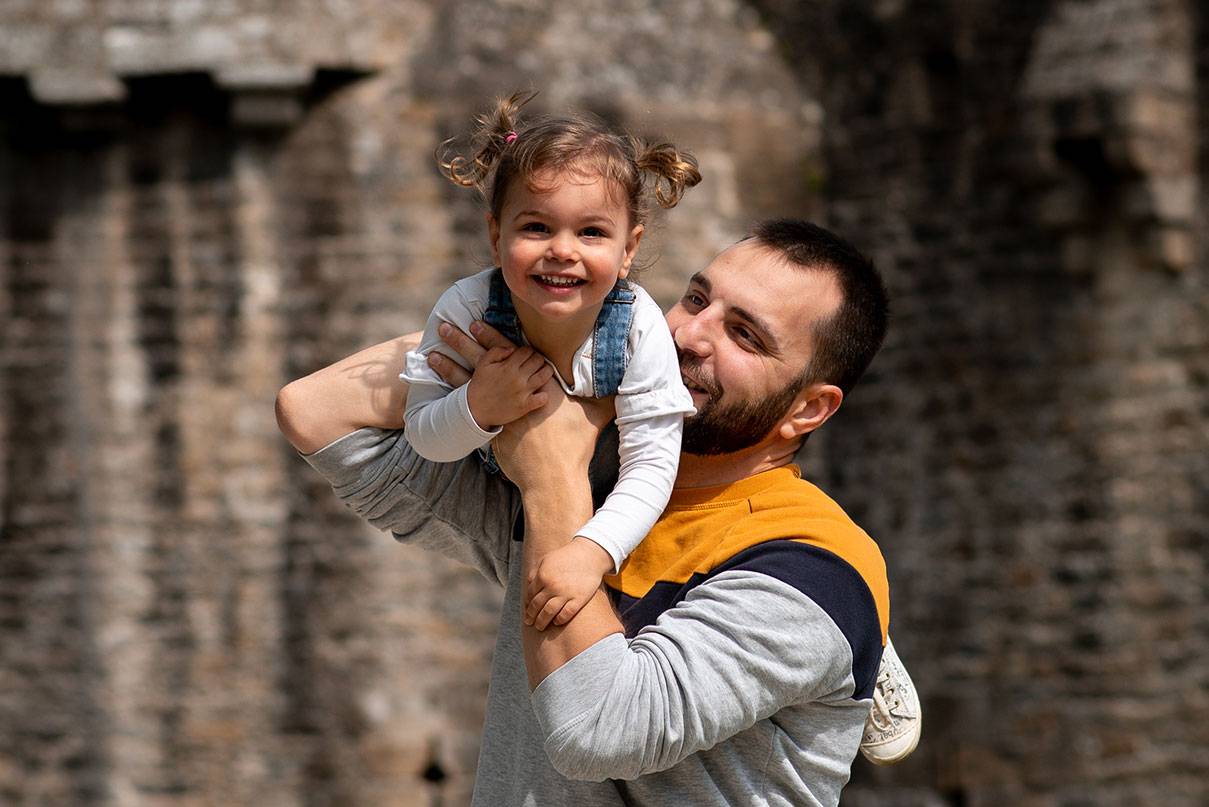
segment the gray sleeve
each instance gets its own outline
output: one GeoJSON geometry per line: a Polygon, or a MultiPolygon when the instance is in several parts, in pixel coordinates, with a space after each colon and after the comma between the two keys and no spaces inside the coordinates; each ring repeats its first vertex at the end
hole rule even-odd
{"type": "Polygon", "coordinates": [[[534,708],[546,739],[545,748],[556,770],[571,779],[630,779],[671,767],[693,753],[711,747],[795,702],[848,699],[853,695],[852,650],[840,629],[814,601],[784,582],[754,571],[727,571],[696,587],[689,596],[628,642],[620,633],[604,638],[550,674],[533,692],[534,708]]]}
{"type": "Polygon", "coordinates": [[[470,565],[502,586],[507,580],[512,531],[520,507],[519,494],[501,476],[488,473],[475,455],[452,463],[433,463],[418,456],[404,438],[402,432],[366,428],[347,434],[304,459],[331,484],[336,495],[357,514],[379,529],[390,532],[396,540],[436,551],[470,565]]]}

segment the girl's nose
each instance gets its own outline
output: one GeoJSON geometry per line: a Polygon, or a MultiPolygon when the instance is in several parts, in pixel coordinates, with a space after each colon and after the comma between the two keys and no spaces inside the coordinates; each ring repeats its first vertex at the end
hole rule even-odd
{"type": "Polygon", "coordinates": [[[560,234],[555,236],[550,242],[546,254],[546,258],[563,262],[575,262],[579,260],[577,245],[573,236],[560,234]]]}

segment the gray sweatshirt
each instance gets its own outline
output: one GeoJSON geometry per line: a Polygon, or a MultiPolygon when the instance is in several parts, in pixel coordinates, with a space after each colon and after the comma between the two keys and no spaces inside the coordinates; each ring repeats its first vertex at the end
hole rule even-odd
{"type": "Polygon", "coordinates": [[[812,485],[776,472],[672,502],[663,520],[630,560],[642,570],[658,567],[677,526],[704,517],[713,520],[693,534],[698,558],[663,575],[614,579],[613,598],[627,630],[591,645],[529,692],[521,645],[521,545],[513,535],[520,497],[472,457],[457,463],[431,463],[418,457],[399,433],[362,428],[305,458],[355,512],[396,538],[463,560],[505,588],[474,794],[474,805],[835,805],[848,776],[869,708],[888,615],[884,567],[873,543],[812,485]],[[823,538],[768,534],[768,525],[817,522],[823,538]],[[722,521],[736,524],[737,534],[714,535],[722,521]]]}

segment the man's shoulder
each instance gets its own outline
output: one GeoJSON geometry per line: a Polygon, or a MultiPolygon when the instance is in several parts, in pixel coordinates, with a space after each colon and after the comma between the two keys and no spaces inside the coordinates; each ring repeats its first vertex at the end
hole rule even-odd
{"type": "Polygon", "coordinates": [[[837,502],[816,485],[802,478],[796,466],[791,465],[776,471],[775,483],[763,486],[746,496],[748,513],[728,526],[727,537],[731,540],[755,543],[780,537],[794,538],[835,545],[842,552],[847,545],[859,546],[876,551],[876,543],[847,513],[837,502]]]}
{"type": "Polygon", "coordinates": [[[785,479],[748,497],[750,514],[731,526],[727,536],[732,540],[752,544],[777,538],[792,539],[814,544],[844,557],[866,555],[880,559],[880,550],[872,537],[848,515],[836,501],[814,484],[795,475],[791,478],[785,479]]]}
{"type": "Polygon", "coordinates": [[[734,619],[756,607],[768,626],[800,631],[819,614],[843,636],[850,648],[855,697],[869,697],[889,620],[889,597],[885,565],[877,545],[828,495],[786,470],[778,470],[760,480],[742,481],[737,486],[744,494],[739,498],[698,504],[682,516],[708,518],[712,525],[706,540],[709,550],[685,553],[673,531],[644,553],[652,555],[660,548],[670,557],[679,550],[682,556],[667,563],[639,563],[629,576],[623,573],[621,590],[615,591],[614,600],[631,637],[681,602],[696,595],[699,609],[722,609],[734,619]]]}
{"type": "Polygon", "coordinates": [[[889,589],[885,561],[877,544],[834,500],[815,485],[794,475],[749,497],[749,513],[733,522],[722,537],[709,564],[715,573],[731,569],[758,571],[777,577],[799,589],[815,591],[819,580],[824,578],[833,589],[845,579],[854,596],[862,598],[866,591],[876,609],[883,634],[889,624],[889,589]]]}

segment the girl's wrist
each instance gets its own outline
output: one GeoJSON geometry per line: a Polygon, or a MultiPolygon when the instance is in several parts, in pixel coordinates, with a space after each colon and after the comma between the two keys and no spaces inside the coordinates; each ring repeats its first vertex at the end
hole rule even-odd
{"type": "Polygon", "coordinates": [[[466,400],[470,415],[474,422],[482,431],[489,432],[499,428],[503,425],[494,422],[490,412],[486,411],[477,394],[477,389],[472,379],[468,384],[466,400]]]}
{"type": "Polygon", "coordinates": [[[572,540],[573,544],[581,546],[583,553],[588,557],[588,568],[602,577],[613,572],[615,567],[614,559],[604,547],[595,541],[585,536],[577,535],[572,540]]]}

